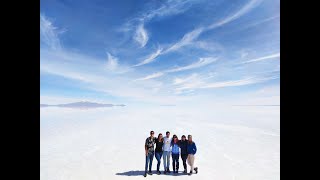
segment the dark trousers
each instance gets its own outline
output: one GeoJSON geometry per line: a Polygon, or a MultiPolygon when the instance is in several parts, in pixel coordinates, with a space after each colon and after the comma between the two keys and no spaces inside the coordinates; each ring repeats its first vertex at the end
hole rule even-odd
{"type": "Polygon", "coordinates": [[[181,154],[181,158],[183,163],[184,170],[187,170],[187,166],[186,159],[187,161],[188,154],[181,154]]]}
{"type": "Polygon", "coordinates": [[[179,167],[179,154],[172,154],[173,166],[173,171],[178,171],[179,167]]]}
{"type": "Polygon", "coordinates": [[[157,171],[159,171],[160,166],[161,162],[162,152],[157,152],[156,151],[155,156],[157,160],[157,171]]]}
{"type": "Polygon", "coordinates": [[[151,171],[153,158],[154,156],[154,152],[150,153],[150,151],[146,157],[145,172],[147,172],[148,166],[149,163],[149,171],[151,171]]]}

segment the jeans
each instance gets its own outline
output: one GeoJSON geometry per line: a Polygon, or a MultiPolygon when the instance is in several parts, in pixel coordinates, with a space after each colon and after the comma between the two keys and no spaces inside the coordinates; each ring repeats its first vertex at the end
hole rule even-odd
{"type": "Polygon", "coordinates": [[[189,154],[181,154],[181,158],[183,163],[184,170],[187,170],[187,166],[186,162],[188,155],[189,154]]]}
{"type": "Polygon", "coordinates": [[[154,156],[154,152],[149,152],[147,156],[146,157],[145,172],[147,172],[148,165],[149,163],[149,171],[151,171],[153,158],[154,156]]]}
{"type": "Polygon", "coordinates": [[[169,169],[170,163],[170,156],[171,152],[169,151],[163,151],[163,156],[164,166],[164,170],[165,170],[169,169]]]}
{"type": "Polygon", "coordinates": [[[161,161],[161,159],[163,152],[157,152],[156,151],[155,156],[157,160],[157,170],[158,172],[160,167],[161,161]]]}
{"type": "Polygon", "coordinates": [[[172,158],[173,162],[172,161],[173,165],[173,171],[178,171],[179,167],[179,154],[172,154],[172,158]]]}

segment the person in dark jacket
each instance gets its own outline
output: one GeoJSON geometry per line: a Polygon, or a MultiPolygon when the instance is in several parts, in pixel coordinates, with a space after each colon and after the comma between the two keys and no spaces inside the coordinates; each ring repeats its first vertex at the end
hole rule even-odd
{"type": "Polygon", "coordinates": [[[181,157],[183,164],[184,169],[183,173],[187,173],[187,165],[186,161],[188,156],[187,149],[188,141],[186,140],[186,136],[184,135],[183,134],[180,141],[179,141],[181,152],[181,157]]]}
{"type": "Polygon", "coordinates": [[[174,136],[173,138],[172,147],[172,157],[173,173],[178,173],[179,167],[179,156],[180,152],[179,141],[177,137],[178,136],[174,136]]]}
{"type": "Polygon", "coordinates": [[[192,141],[192,136],[190,135],[188,135],[187,153],[188,153],[187,161],[189,165],[190,167],[191,165],[191,169],[189,175],[192,175],[194,169],[196,171],[194,172],[198,173],[198,168],[196,167],[194,168],[194,158],[195,160],[194,155],[196,154],[197,150],[196,144],[192,141]]]}
{"type": "Polygon", "coordinates": [[[157,137],[155,141],[156,145],[155,152],[155,156],[157,160],[157,174],[161,174],[160,170],[159,170],[161,162],[161,158],[163,153],[163,137],[161,133],[159,133],[158,138],[157,137]]]}
{"type": "Polygon", "coordinates": [[[149,166],[149,170],[148,174],[151,175],[152,175],[152,170],[151,172],[152,167],[152,163],[154,155],[154,143],[155,145],[154,131],[151,131],[150,133],[150,137],[147,138],[145,142],[145,154],[146,158],[145,169],[144,177],[148,176],[147,175],[147,174],[148,164],[149,166]]]}

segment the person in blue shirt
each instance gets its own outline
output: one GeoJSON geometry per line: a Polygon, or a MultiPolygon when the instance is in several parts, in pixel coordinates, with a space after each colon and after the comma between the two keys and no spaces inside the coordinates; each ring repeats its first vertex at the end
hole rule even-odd
{"type": "Polygon", "coordinates": [[[179,162],[180,148],[178,139],[176,135],[174,135],[173,138],[172,145],[172,149],[171,154],[172,152],[173,173],[178,173],[179,166],[179,162]]]}
{"type": "Polygon", "coordinates": [[[197,150],[196,144],[194,143],[192,139],[192,135],[188,135],[188,139],[187,150],[188,156],[187,161],[189,165],[190,167],[191,165],[191,169],[189,175],[192,175],[194,169],[196,171],[194,172],[198,173],[198,168],[196,167],[194,168],[194,159],[195,159],[194,155],[196,154],[197,150]]]}

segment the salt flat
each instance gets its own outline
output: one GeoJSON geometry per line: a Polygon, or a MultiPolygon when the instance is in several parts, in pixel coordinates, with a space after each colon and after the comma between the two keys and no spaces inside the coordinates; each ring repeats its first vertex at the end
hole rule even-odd
{"type": "MultiPolygon", "coordinates": [[[[164,106],[136,107],[118,107],[83,110],[60,108],[41,108],[41,137],[40,176],[41,180],[96,180],[119,179],[185,179],[250,180],[280,180],[280,107],[257,107],[253,106],[247,107],[222,106],[212,107],[190,106],[185,107],[177,106],[168,107],[164,106]],[[154,130],[156,137],[160,131],[163,135],[167,130],[178,136],[192,134],[198,149],[194,165],[199,167],[199,173],[191,176],[179,174],[177,176],[171,175],[155,175],[143,177],[145,159],[144,152],[144,141],[148,137],[150,130],[154,130]]],[[[156,170],[156,160],[154,157],[153,170],[156,170]]],[[[181,159],[179,167],[183,167],[181,159]]],[[[162,162],[160,170],[164,170],[162,162]]]]}

